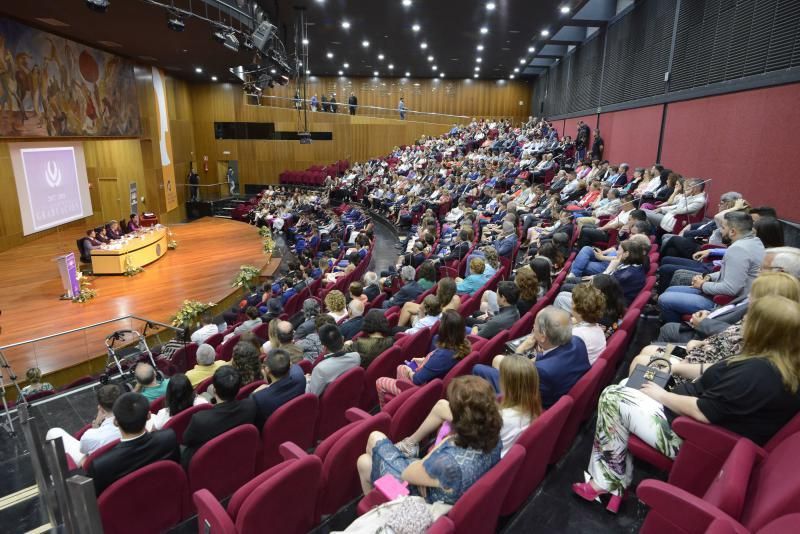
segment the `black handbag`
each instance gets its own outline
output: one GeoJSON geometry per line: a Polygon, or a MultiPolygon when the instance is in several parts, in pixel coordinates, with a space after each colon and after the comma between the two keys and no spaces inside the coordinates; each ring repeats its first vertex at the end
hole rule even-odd
{"type": "Polygon", "coordinates": [[[671,367],[671,363],[668,359],[660,357],[656,357],[651,359],[648,365],[637,364],[627,381],[626,386],[635,389],[640,389],[645,382],[651,382],[665,390],[672,380],[671,367]],[[668,372],[652,365],[656,362],[663,362],[668,366],[668,372]]]}

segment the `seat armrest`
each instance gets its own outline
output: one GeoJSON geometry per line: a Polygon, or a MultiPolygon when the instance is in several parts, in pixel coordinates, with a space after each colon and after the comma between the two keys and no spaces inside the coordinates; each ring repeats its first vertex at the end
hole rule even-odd
{"type": "Polygon", "coordinates": [[[406,379],[397,379],[395,385],[396,383],[397,388],[402,392],[412,388],[416,388],[417,386],[412,382],[406,379]]]}
{"type": "Polygon", "coordinates": [[[717,426],[700,422],[685,416],[680,416],[674,420],[672,427],[675,433],[679,435],[684,441],[689,441],[699,448],[707,451],[710,453],[724,458],[729,454],[741,436],[717,426]]]}
{"type": "Polygon", "coordinates": [[[346,410],[345,415],[348,421],[352,422],[361,421],[367,419],[371,417],[371,415],[365,411],[357,407],[353,407],[346,410]]]}
{"type": "Polygon", "coordinates": [[[373,489],[370,493],[366,494],[359,502],[357,506],[357,513],[360,517],[373,508],[384,503],[389,502],[387,498],[383,493],[376,489],[373,489]]]}
{"type": "Polygon", "coordinates": [[[279,451],[284,460],[295,459],[301,459],[309,454],[293,442],[283,442],[279,447],[279,451]]]}

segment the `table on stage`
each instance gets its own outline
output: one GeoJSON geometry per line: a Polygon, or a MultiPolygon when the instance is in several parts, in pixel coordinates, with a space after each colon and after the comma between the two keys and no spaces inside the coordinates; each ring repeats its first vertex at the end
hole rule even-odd
{"type": "Polygon", "coordinates": [[[168,248],[167,227],[152,227],[144,230],[135,235],[127,235],[121,240],[91,251],[92,265],[93,274],[124,274],[126,270],[126,264],[129,258],[134,267],[142,267],[155,261],[164,255],[168,248]]]}

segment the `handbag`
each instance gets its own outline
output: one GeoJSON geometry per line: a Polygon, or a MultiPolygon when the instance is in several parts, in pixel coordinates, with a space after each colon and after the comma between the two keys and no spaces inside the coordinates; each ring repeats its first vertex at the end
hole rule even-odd
{"type": "Polygon", "coordinates": [[[651,382],[665,390],[672,380],[671,363],[667,358],[657,357],[650,360],[648,365],[637,364],[625,385],[634,389],[640,389],[645,382],[651,382]],[[663,362],[668,366],[668,372],[652,365],[656,362],[663,362]]]}

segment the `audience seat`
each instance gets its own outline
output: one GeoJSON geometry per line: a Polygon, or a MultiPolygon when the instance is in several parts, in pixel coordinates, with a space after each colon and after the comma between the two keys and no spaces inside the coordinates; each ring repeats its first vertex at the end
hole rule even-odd
{"type": "Polygon", "coordinates": [[[504,349],[505,344],[509,339],[509,330],[504,330],[496,335],[492,338],[488,339],[486,343],[482,344],[478,350],[479,355],[478,357],[477,364],[491,365],[494,357],[505,352],[504,349]]]}
{"type": "Polygon", "coordinates": [[[241,335],[238,334],[233,336],[226,341],[216,347],[216,360],[230,361],[232,357],[233,349],[240,339],[241,335]]]}
{"type": "Polygon", "coordinates": [[[236,397],[237,400],[242,400],[246,398],[252,394],[254,390],[263,385],[267,385],[267,380],[257,380],[242,387],[241,387],[236,397]]]}
{"type": "Polygon", "coordinates": [[[395,346],[401,349],[406,359],[425,357],[428,354],[431,342],[431,330],[428,328],[422,328],[418,331],[409,335],[398,336],[395,346]]]}
{"type": "Polygon", "coordinates": [[[194,414],[200,411],[211,409],[214,405],[210,403],[197,404],[199,405],[192,406],[170,418],[165,424],[163,428],[166,429],[172,429],[175,433],[178,444],[182,444],[182,440],[183,434],[192,418],[194,414]]]}
{"type": "Polygon", "coordinates": [[[364,386],[360,401],[358,405],[363,409],[368,411],[375,407],[378,403],[376,384],[377,379],[381,377],[396,377],[396,368],[407,360],[405,351],[396,345],[387,349],[374,359],[366,369],[364,386]]]}
{"type": "Polygon", "coordinates": [[[196,394],[200,394],[205,392],[212,383],[213,381],[213,375],[202,381],[196,385],[194,389],[196,394]]]}
{"type": "Polygon", "coordinates": [[[97,501],[104,532],[108,534],[125,534],[135,532],[161,532],[169,530],[191,515],[191,508],[186,475],[180,465],[171,461],[158,461],[139,469],[117,480],[103,491],[97,501]]]}
{"type": "Polygon", "coordinates": [[[310,449],[314,444],[314,432],[317,420],[319,407],[319,398],[314,394],[306,393],[289,401],[272,413],[265,423],[261,433],[261,451],[257,467],[257,472],[262,472],[280,463],[282,459],[280,452],[280,445],[287,441],[291,441],[304,450],[310,449]]]}
{"type": "MultiPolygon", "coordinates": [[[[421,424],[435,404],[441,398],[443,383],[441,379],[435,379],[422,386],[413,388],[403,391],[384,406],[382,412],[390,415],[391,422],[387,435],[393,442],[397,442],[411,435],[421,424]]],[[[361,408],[350,408],[347,412],[348,419],[354,421],[366,419],[372,416],[361,408]]]]}
{"type": "Polygon", "coordinates": [[[256,459],[259,452],[259,433],[254,425],[246,424],[234,428],[212,439],[200,447],[193,456],[188,467],[188,476],[191,493],[207,488],[217,499],[224,499],[254,476],[256,459]]]}
{"type": "Polygon", "coordinates": [[[224,337],[223,333],[216,333],[206,339],[205,343],[210,345],[215,348],[222,342],[224,337]]]}
{"type": "Polygon", "coordinates": [[[365,372],[363,368],[357,367],[342,374],[329,384],[320,398],[320,412],[317,422],[316,437],[318,441],[326,438],[338,429],[348,423],[345,413],[347,409],[359,405],[364,387],[365,372]]]}
{"type": "Polygon", "coordinates": [[[204,489],[194,492],[193,500],[198,512],[198,532],[207,532],[213,534],[252,534],[270,532],[285,534],[304,534],[314,527],[314,513],[323,464],[318,457],[307,455],[297,460],[288,460],[271,468],[253,479],[236,491],[225,510],[212,493],[204,489]]]}

